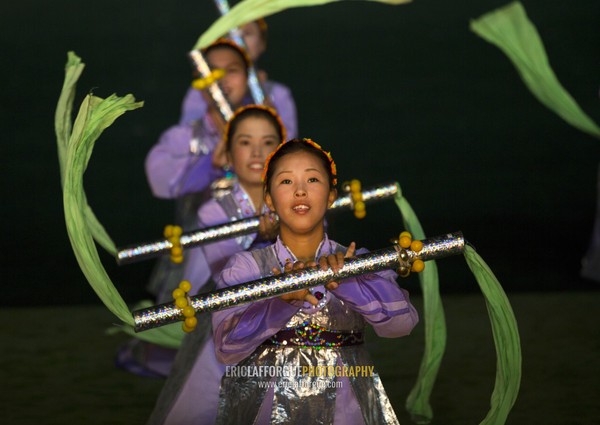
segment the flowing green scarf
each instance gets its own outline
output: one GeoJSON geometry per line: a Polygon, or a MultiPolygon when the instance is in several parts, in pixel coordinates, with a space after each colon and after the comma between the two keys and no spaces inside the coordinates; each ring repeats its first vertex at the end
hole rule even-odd
{"type": "Polygon", "coordinates": [[[489,425],[504,424],[518,394],[521,377],[521,349],[517,323],[509,301],[496,277],[483,260],[472,247],[466,245],[464,253],[465,259],[476,280],[485,298],[487,309],[491,324],[497,360],[496,365],[496,376],[494,389],[491,398],[491,407],[486,416],[480,424],[489,425]]]}
{"type": "MultiPolygon", "coordinates": [[[[91,286],[107,308],[123,322],[125,331],[133,334],[133,318],[130,310],[112,282],[101,262],[94,240],[114,256],[117,250],[111,239],[96,218],[87,202],[83,185],[83,176],[91,156],[94,145],[101,134],[107,128],[120,116],[126,112],[141,107],[144,102],[135,102],[135,98],[131,95],[120,97],[112,95],[105,99],[88,94],[83,101],[73,125],[71,118],[76,85],[85,65],[73,52],[69,52],[66,67],[63,88],[57,105],[55,125],[63,191],[63,198],[66,226],[71,244],[79,265],[91,286]]],[[[136,335],[141,339],[172,347],[178,347],[184,332],[177,326],[167,326],[157,331],[136,335]]]]}
{"type": "MultiPolygon", "coordinates": [[[[521,357],[520,342],[517,324],[509,301],[496,277],[474,249],[467,245],[464,252],[465,259],[477,282],[485,298],[495,343],[497,360],[496,383],[491,399],[491,408],[481,425],[504,424],[515,401],[519,390],[521,373],[521,357]]],[[[446,330],[444,313],[439,291],[439,281],[437,267],[434,261],[430,261],[419,276],[423,297],[423,314],[425,325],[425,349],[416,383],[407,399],[406,406],[415,423],[429,423],[433,416],[429,400],[445,349],[446,339],[446,330]]],[[[405,228],[410,231],[415,239],[424,239],[425,235],[417,216],[399,188],[395,200],[403,218],[405,228]]]]}
{"type": "MultiPolygon", "coordinates": [[[[111,115],[107,114],[106,119],[98,120],[92,123],[87,123],[86,111],[91,109],[89,105],[92,97],[88,96],[86,106],[82,105],[82,109],[74,128],[71,118],[77,82],[85,66],[73,52],[69,52],[65,72],[65,78],[55,113],[55,126],[62,187],[65,183],[65,166],[70,138],[76,139],[85,137],[97,139],[101,132],[110,125],[122,112],[111,115]]],[[[84,197],[82,206],[85,221],[96,241],[111,254],[116,255],[117,251],[115,245],[95,216],[84,197]]]]}
{"type": "MultiPolygon", "coordinates": [[[[343,0],[245,0],[236,4],[229,12],[218,19],[201,35],[193,49],[202,49],[207,47],[216,40],[230,31],[252,21],[270,16],[284,10],[301,7],[318,6],[341,1],[343,0]]],[[[394,5],[409,3],[412,0],[364,0],[394,5]]]]}
{"type": "MultiPolygon", "coordinates": [[[[429,261],[423,272],[419,273],[419,281],[423,296],[423,312],[425,347],[416,383],[409,395],[406,402],[406,408],[411,414],[413,420],[417,423],[429,423],[433,416],[433,412],[429,400],[445,350],[447,334],[444,312],[439,290],[439,280],[436,261],[429,261]]],[[[425,233],[414,211],[402,193],[399,185],[395,201],[402,215],[404,226],[412,235],[415,240],[425,239],[425,233]]]]}
{"type": "Polygon", "coordinates": [[[529,20],[523,7],[520,2],[514,2],[488,13],[471,22],[470,29],[481,37],[500,48],[509,58],[517,69],[523,81],[538,100],[570,124],[582,131],[596,137],[600,137],[600,129],[585,113],[561,84],[550,66],[543,43],[533,23],[529,20]]]}

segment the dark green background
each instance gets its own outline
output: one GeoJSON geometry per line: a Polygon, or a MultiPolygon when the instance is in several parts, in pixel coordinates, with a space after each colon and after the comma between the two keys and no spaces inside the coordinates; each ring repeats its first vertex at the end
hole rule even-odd
{"type": "MultiPolygon", "coordinates": [[[[362,2],[343,2],[322,7],[290,10],[269,18],[269,50],[259,64],[273,79],[287,83],[293,91],[299,111],[300,135],[311,137],[333,152],[342,179],[360,178],[366,186],[397,179],[430,236],[461,229],[510,291],[597,289],[597,284],[579,279],[580,261],[588,246],[594,217],[600,141],[572,128],[540,104],[527,90],[507,58],[497,49],[468,30],[469,20],[507,3],[503,1],[416,0],[410,5],[392,6],[362,2]]],[[[67,50],[74,50],[87,65],[78,87],[77,107],[90,89],[98,96],[133,94],[146,105],[120,118],[99,140],[86,175],[86,188],[90,204],[118,246],[155,238],[172,219],[173,203],[153,198],[145,181],[143,159],[162,131],[178,120],[180,103],[192,74],[186,53],[217,15],[211,1],[38,1],[4,3],[0,19],[2,97],[0,115],[2,130],[0,180],[1,184],[3,305],[29,305],[97,302],[74,259],[65,230],[53,122],[54,109],[61,87],[67,50]]],[[[600,3],[596,0],[560,2],[524,0],[524,6],[543,38],[551,64],[561,82],[596,123],[600,123],[600,3]]],[[[389,245],[388,239],[401,230],[401,218],[392,202],[369,207],[367,219],[358,223],[349,213],[332,219],[331,235],[344,244],[352,240],[373,249],[389,245]]],[[[108,272],[127,302],[144,296],[144,288],[152,263],[117,267],[108,255],[103,255],[108,272]]],[[[460,257],[439,262],[443,292],[476,290],[476,285],[460,257]]],[[[417,291],[415,279],[406,284],[417,291]]]]}

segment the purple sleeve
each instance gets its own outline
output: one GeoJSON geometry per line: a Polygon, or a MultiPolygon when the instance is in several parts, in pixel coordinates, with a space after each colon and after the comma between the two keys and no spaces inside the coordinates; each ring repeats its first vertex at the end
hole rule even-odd
{"type": "MultiPolygon", "coordinates": [[[[216,356],[219,361],[225,364],[235,364],[247,357],[260,345],[267,339],[283,328],[299,308],[278,298],[273,298],[212,313],[213,332],[216,356]]],[[[233,256],[223,271],[217,284],[217,288],[222,288],[260,278],[258,267],[251,254],[246,251],[233,256]]]]}
{"type": "MultiPolygon", "coordinates": [[[[368,274],[342,280],[338,288],[332,291],[336,297],[346,302],[354,310],[360,313],[373,327],[378,336],[391,338],[403,336],[409,334],[419,321],[418,314],[409,299],[408,292],[400,288],[396,281],[397,274],[390,270],[386,270],[381,272],[368,274]]],[[[361,249],[356,254],[362,254],[369,251],[361,249]]]]}
{"type": "Polygon", "coordinates": [[[213,181],[221,175],[222,171],[212,166],[212,155],[196,155],[190,152],[190,142],[193,136],[192,126],[186,125],[180,125],[169,128],[162,134],[158,143],[151,150],[146,158],[145,167],[148,180],[153,193],[156,197],[170,199],[176,198],[185,194],[203,190],[213,181]]]}
{"type": "MultiPolygon", "coordinates": [[[[227,261],[235,254],[245,250],[238,242],[238,238],[231,238],[202,246],[207,261],[211,270],[212,279],[216,282],[227,261]]],[[[230,221],[229,217],[225,213],[222,208],[215,200],[211,200],[202,206],[198,212],[199,225],[203,228],[220,224],[230,221]]]]}
{"type": "Polygon", "coordinates": [[[186,93],[182,104],[180,122],[181,125],[188,125],[197,120],[201,119],[207,113],[207,104],[201,92],[191,87],[190,87],[186,93]]]}
{"type": "Polygon", "coordinates": [[[289,139],[297,137],[298,130],[296,106],[290,89],[281,83],[274,82],[270,82],[270,87],[269,96],[274,106],[281,118],[286,128],[287,134],[287,139],[289,139]]]}

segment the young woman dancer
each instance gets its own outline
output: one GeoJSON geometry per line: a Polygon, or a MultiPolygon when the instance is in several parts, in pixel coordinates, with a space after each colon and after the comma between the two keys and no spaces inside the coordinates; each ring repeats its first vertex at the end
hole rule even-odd
{"type": "MultiPolygon", "coordinates": [[[[285,138],[285,128],[273,109],[259,105],[249,105],[238,110],[228,124],[225,134],[225,142],[228,161],[238,180],[229,192],[220,194],[203,205],[198,212],[200,226],[210,226],[262,214],[259,233],[209,244],[202,247],[210,268],[212,278],[200,291],[204,292],[215,288],[214,284],[228,259],[237,252],[270,245],[276,237],[276,223],[263,201],[262,172],[266,158],[285,138]]],[[[214,424],[217,412],[220,382],[226,366],[216,360],[209,315],[201,315],[196,330],[186,337],[173,366],[172,371],[162,391],[149,424],[214,424]]]]}
{"type": "MultiPolygon", "coordinates": [[[[296,137],[297,131],[297,115],[296,106],[290,88],[283,84],[269,79],[265,70],[256,70],[268,104],[275,108],[282,121],[286,127],[289,138],[296,137]]],[[[248,23],[240,28],[247,52],[253,65],[256,67],[260,57],[267,51],[268,29],[267,22],[263,19],[259,19],[248,23]]],[[[208,104],[202,93],[195,89],[189,88],[184,98],[181,110],[180,124],[189,124],[203,116],[207,108],[208,104]]]]}
{"type": "MultiPolygon", "coordinates": [[[[385,271],[332,282],[322,286],[213,313],[214,341],[218,360],[236,367],[227,369],[222,381],[217,424],[249,423],[393,424],[398,422],[378,376],[364,346],[364,328],[368,322],[381,337],[399,337],[409,334],[419,320],[406,292],[397,286],[395,272],[385,271]],[[361,374],[348,373],[360,365],[361,374]]],[[[318,145],[307,139],[294,139],[280,146],[265,164],[265,203],[279,216],[280,233],[276,243],[265,248],[236,254],[223,270],[217,286],[222,288],[284,271],[316,266],[336,272],[343,266],[344,258],[354,256],[355,243],[346,248],[329,239],[324,230],[324,215],[336,197],[336,171],[334,161],[318,145]]]]}

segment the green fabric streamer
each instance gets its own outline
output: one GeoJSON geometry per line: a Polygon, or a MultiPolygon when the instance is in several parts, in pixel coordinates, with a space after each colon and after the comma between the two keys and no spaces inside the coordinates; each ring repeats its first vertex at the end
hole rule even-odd
{"type": "MultiPolygon", "coordinates": [[[[244,0],[235,5],[231,10],[216,21],[201,35],[193,49],[202,49],[207,47],[221,36],[223,36],[233,29],[260,18],[264,18],[284,10],[293,8],[324,5],[330,3],[343,1],[341,0],[244,0]]],[[[365,0],[395,5],[407,3],[412,0],[365,0]]]]}
{"type": "Polygon", "coordinates": [[[57,141],[58,153],[61,177],[61,185],[64,181],[64,172],[67,148],[72,129],[72,124],[71,115],[74,101],[76,85],[85,66],[77,56],[72,52],[68,52],[68,59],[65,68],[65,77],[55,113],[55,132],[57,141]]]}
{"type": "Polygon", "coordinates": [[[523,81],[540,102],[560,116],[564,120],[578,129],[596,137],[600,137],[600,128],[589,118],[572,97],[559,82],[549,63],[542,41],[535,27],[528,18],[521,2],[514,2],[484,15],[470,23],[470,29],[481,37],[500,48],[509,58],[517,69],[523,81]]]}
{"type": "Polygon", "coordinates": [[[464,255],[468,265],[475,277],[485,298],[488,314],[490,318],[497,359],[495,386],[491,398],[491,408],[480,425],[500,425],[504,424],[517,396],[519,390],[521,377],[521,351],[519,334],[516,320],[508,299],[497,279],[487,265],[471,246],[466,245],[464,255]]]}
{"type": "MultiPolygon", "coordinates": [[[[61,185],[64,185],[64,180],[66,156],[69,141],[72,135],[72,122],[71,118],[76,90],[76,85],[82,73],[85,66],[81,61],[81,59],[72,52],[68,52],[68,59],[65,68],[65,77],[62,90],[57,105],[55,115],[55,131],[57,142],[58,153],[61,179],[61,185]]],[[[84,213],[87,224],[91,231],[94,239],[106,250],[112,255],[116,255],[117,249],[114,243],[96,217],[86,201],[84,201],[84,213]]],[[[80,128],[75,130],[79,132],[80,128]]]]}
{"type": "Polygon", "coordinates": [[[133,318],[128,308],[108,276],[99,258],[91,228],[88,224],[90,208],[87,203],[83,189],[83,176],[93,149],[94,144],[102,132],[124,113],[142,106],[142,102],[136,102],[133,96],[118,97],[113,95],[105,99],[90,95],[86,96],[80,108],[71,133],[65,143],[65,139],[71,127],[67,122],[69,118],[73,101],[75,84],[83,68],[79,58],[73,54],[69,54],[65,81],[58,105],[57,115],[59,124],[56,130],[59,146],[59,158],[62,157],[63,195],[63,202],[67,232],[80,267],[91,286],[111,312],[124,322],[133,325],[133,318]]]}
{"type": "MultiPolygon", "coordinates": [[[[439,291],[439,280],[436,261],[428,261],[424,271],[418,274],[423,297],[423,312],[425,344],[424,352],[416,382],[406,401],[406,407],[414,422],[420,424],[429,423],[433,417],[433,413],[429,400],[445,350],[446,342],[446,326],[444,312],[439,291]]],[[[415,240],[425,239],[425,233],[414,211],[408,202],[403,196],[399,184],[395,200],[396,204],[400,210],[405,227],[413,236],[415,240]]]]}
{"type": "MultiPolygon", "coordinates": [[[[124,323],[116,328],[140,339],[167,347],[178,348],[184,335],[180,326],[173,325],[147,331],[142,334],[136,334],[133,329],[134,322],[131,312],[108,276],[100,260],[95,244],[94,239],[106,248],[105,244],[116,253],[116,248],[95,216],[87,203],[83,185],[83,175],[91,156],[94,144],[104,130],[125,112],[141,107],[144,102],[136,102],[133,96],[118,97],[114,95],[104,99],[89,95],[83,101],[74,124],[70,123],[76,84],[85,66],[73,52],[69,52],[64,85],[58,102],[55,123],[63,189],[63,199],[67,231],[77,260],[89,283],[105,305],[112,312],[124,323]]],[[[143,306],[148,306],[152,303],[148,302],[143,306]]]]}
{"type": "MultiPolygon", "coordinates": [[[[519,335],[516,321],[509,302],[500,284],[489,268],[473,248],[467,245],[464,254],[468,265],[475,277],[485,298],[493,334],[497,358],[496,382],[491,399],[491,408],[480,425],[503,425],[517,397],[520,384],[521,370],[521,356],[519,335]]],[[[425,324],[425,349],[416,383],[407,398],[406,407],[415,423],[429,423],[433,416],[429,400],[445,349],[446,341],[446,329],[444,313],[439,291],[439,282],[436,262],[430,261],[419,275],[424,304],[423,316],[425,324]]],[[[412,233],[414,239],[424,239],[425,235],[419,221],[410,205],[403,196],[399,187],[395,197],[395,201],[401,212],[406,229],[412,233]]]]}

